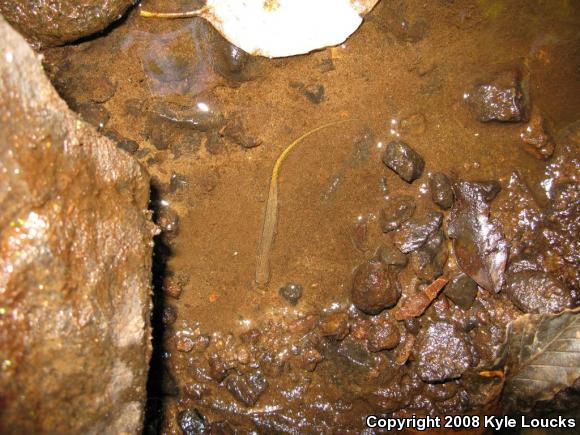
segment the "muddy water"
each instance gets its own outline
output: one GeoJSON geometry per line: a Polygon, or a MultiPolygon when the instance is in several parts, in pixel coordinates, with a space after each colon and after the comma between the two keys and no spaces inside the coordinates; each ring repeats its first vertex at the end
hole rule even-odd
{"type": "MultiPolygon", "coordinates": [[[[461,381],[450,382],[461,391],[441,406],[418,386],[410,363],[397,364],[398,350],[370,354],[355,341],[343,346],[338,339],[312,338],[315,323],[328,312],[338,312],[349,318],[351,335],[365,328],[366,317],[350,305],[353,269],[373,255],[386,239],[379,226],[380,212],[388,199],[408,195],[416,201],[417,215],[434,208],[428,186],[428,174],[439,170],[456,179],[497,180],[505,186],[516,169],[542,205],[548,199],[544,190],[546,162],[527,152],[520,137],[524,122],[481,122],[466,100],[477,84],[489,83],[505,71],[519,70],[531,113],[539,113],[555,138],[580,116],[579,6],[569,0],[382,1],[366,20],[361,29],[342,46],[292,58],[272,60],[248,57],[224,41],[208,24],[199,19],[169,21],[141,18],[136,11],[104,36],[73,46],[45,52],[47,68],[64,99],[104,132],[123,142],[152,174],[156,197],[154,204],[166,234],[159,237],[158,261],[164,263],[166,274],[182,288],[178,298],[165,296],[164,364],[170,374],[164,390],[167,415],[163,431],[176,434],[188,416],[199,424],[221,421],[250,430],[322,430],[333,426],[361,430],[361,417],[370,412],[465,412],[477,409],[461,381]],[[270,259],[271,278],[265,289],[255,286],[257,254],[273,165],[280,153],[298,136],[323,124],[343,118],[351,121],[321,130],[297,145],[282,164],[279,180],[277,232],[270,259]],[[422,177],[408,184],[381,162],[386,146],[392,140],[404,140],[427,162],[422,177]],[[289,283],[300,284],[304,293],[295,306],[280,296],[279,289],[289,283]],[[268,380],[264,389],[260,380],[238,388],[228,379],[257,372],[268,380]],[[240,388],[258,391],[256,400],[241,397],[240,388]],[[308,365],[305,353],[315,349],[313,367],[308,365]],[[220,363],[228,378],[215,372],[220,363]]],[[[490,303],[504,323],[518,314],[517,310],[500,295],[490,303]]],[[[188,7],[187,2],[146,2],[148,9],[171,10],[188,7]]],[[[450,277],[458,268],[451,254],[443,276],[450,277]]],[[[414,275],[407,269],[401,279],[404,294],[414,275]]]]}

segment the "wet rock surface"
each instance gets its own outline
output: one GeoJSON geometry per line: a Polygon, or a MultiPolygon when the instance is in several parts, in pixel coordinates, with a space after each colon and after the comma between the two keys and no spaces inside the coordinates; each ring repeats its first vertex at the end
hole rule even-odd
{"type": "Polygon", "coordinates": [[[351,295],[354,305],[362,311],[368,314],[377,314],[396,303],[400,295],[400,291],[396,276],[390,271],[380,262],[375,260],[372,260],[362,264],[355,272],[351,295]]]}
{"type": "Polygon", "coordinates": [[[444,294],[457,305],[464,309],[469,309],[472,305],[477,295],[478,289],[477,283],[467,275],[463,273],[459,273],[452,278],[445,288],[444,294]]]}
{"type": "Polygon", "coordinates": [[[400,176],[404,180],[409,183],[420,177],[423,171],[425,164],[425,162],[421,156],[412,148],[406,143],[402,141],[394,141],[387,144],[387,149],[383,157],[383,163],[400,176]]]}
{"type": "Polygon", "coordinates": [[[528,124],[521,129],[520,137],[525,149],[530,153],[540,159],[547,160],[554,154],[555,144],[550,134],[546,130],[545,122],[540,115],[534,114],[531,118],[528,124]]]}
{"type": "Polygon", "coordinates": [[[254,405],[258,400],[261,394],[266,390],[268,383],[265,377],[260,372],[256,372],[247,376],[237,376],[237,375],[230,377],[226,380],[226,386],[229,392],[239,401],[248,406],[254,405]]]}
{"type": "Polygon", "coordinates": [[[445,210],[451,208],[453,201],[453,195],[452,186],[450,181],[448,177],[444,174],[440,172],[435,172],[429,176],[429,188],[431,193],[432,201],[436,204],[441,208],[445,210]]]}
{"type": "Polygon", "coordinates": [[[443,217],[442,213],[434,211],[428,211],[424,216],[410,220],[403,225],[400,231],[395,234],[395,243],[402,253],[408,253],[416,250],[425,244],[430,236],[438,229],[441,227],[443,217]]]}
{"type": "Polygon", "coordinates": [[[388,201],[386,206],[381,210],[380,221],[382,231],[386,233],[398,229],[401,225],[412,217],[415,211],[416,206],[413,198],[409,196],[401,196],[388,201]]]}
{"type": "Polygon", "coordinates": [[[7,21],[32,42],[46,46],[52,46],[59,45],[92,35],[103,30],[116,20],[120,19],[125,11],[137,1],[131,0],[60,0],[48,2],[40,2],[32,0],[11,1],[3,0],[0,3],[0,11],[7,21]]]}
{"type": "Polygon", "coordinates": [[[513,274],[509,277],[506,290],[508,295],[515,305],[525,313],[557,313],[573,306],[573,298],[569,289],[552,276],[543,272],[529,271],[522,271],[513,274]]]}
{"type": "Polygon", "coordinates": [[[467,336],[458,329],[455,325],[445,322],[435,322],[421,332],[418,338],[417,352],[418,364],[418,372],[422,380],[429,382],[441,382],[460,377],[473,363],[472,356],[472,351],[469,344],[467,336]]]}
{"type": "Polygon", "coordinates": [[[521,82],[520,73],[515,70],[499,73],[496,78],[489,82],[476,87],[469,97],[469,101],[476,116],[482,122],[496,121],[503,122],[516,122],[525,121],[527,117],[527,109],[521,82]]]}
{"type": "MultiPolygon", "coordinates": [[[[0,287],[3,294],[0,327],[2,406],[0,410],[0,433],[137,433],[142,425],[150,351],[150,299],[152,223],[146,211],[149,193],[147,175],[139,164],[71,112],[50,85],[36,56],[23,39],[0,18],[0,200],[2,210],[0,217],[0,287]]],[[[21,13],[24,9],[15,8],[12,2],[3,2],[4,12],[21,13]]],[[[53,23],[43,24],[49,32],[53,23]]]]}

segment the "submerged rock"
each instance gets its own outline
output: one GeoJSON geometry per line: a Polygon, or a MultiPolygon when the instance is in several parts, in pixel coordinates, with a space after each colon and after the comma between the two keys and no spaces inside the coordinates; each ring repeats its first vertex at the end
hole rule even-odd
{"type": "Polygon", "coordinates": [[[380,223],[382,231],[386,233],[395,230],[412,217],[416,209],[415,200],[410,196],[401,196],[401,197],[390,199],[380,213],[380,223]]]}
{"type": "Polygon", "coordinates": [[[429,211],[421,217],[413,219],[405,223],[399,232],[395,236],[395,245],[405,254],[416,250],[425,244],[431,235],[441,227],[443,217],[442,213],[434,211],[429,211]]]}
{"type": "Polygon", "coordinates": [[[429,187],[431,194],[433,202],[443,209],[449,209],[453,204],[453,195],[452,186],[450,181],[448,177],[444,174],[440,172],[437,172],[430,175],[429,180],[429,187]]]}
{"type": "Polygon", "coordinates": [[[9,1],[3,0],[0,3],[0,12],[5,18],[9,22],[30,41],[38,45],[49,46],[56,46],[88,36],[103,30],[116,20],[120,19],[126,10],[136,2],[136,0],[56,0],[48,1],[26,0],[9,1]]]}
{"type": "Polygon", "coordinates": [[[468,100],[477,118],[482,122],[496,121],[503,122],[516,122],[525,121],[527,117],[527,108],[519,74],[516,70],[511,70],[500,74],[492,80],[476,87],[468,96],[468,100]]]}
{"type": "Polygon", "coordinates": [[[462,272],[460,272],[452,278],[445,288],[444,294],[457,305],[464,309],[469,309],[473,304],[478,292],[478,286],[476,282],[466,274],[462,272]]]}
{"type": "Polygon", "coordinates": [[[382,263],[376,260],[371,260],[361,265],[355,272],[352,291],[351,295],[354,305],[362,311],[368,314],[377,314],[389,307],[395,305],[401,293],[397,279],[394,273],[386,268],[382,263]]]}
{"type": "Polygon", "coordinates": [[[139,164],[71,112],[50,84],[36,55],[20,36],[0,17],[0,289],[2,299],[0,322],[0,355],[2,403],[0,410],[0,433],[139,433],[142,425],[151,345],[149,319],[153,225],[146,211],[149,197],[149,179],[139,164]]]}
{"type": "Polygon", "coordinates": [[[522,271],[509,275],[506,292],[514,304],[520,309],[526,313],[558,313],[573,306],[574,301],[571,292],[566,286],[559,282],[552,276],[543,272],[531,271],[522,271]]]}
{"type": "Polygon", "coordinates": [[[450,323],[441,321],[432,323],[429,327],[422,330],[418,337],[418,344],[416,350],[418,368],[418,372],[422,380],[426,382],[441,382],[453,379],[459,378],[473,363],[472,349],[468,341],[468,337],[454,325],[450,323]]]}
{"type": "Polygon", "coordinates": [[[425,162],[421,156],[412,148],[406,143],[402,141],[393,141],[388,144],[383,159],[384,164],[394,171],[396,173],[404,180],[410,183],[421,176],[425,165],[425,162]]]}

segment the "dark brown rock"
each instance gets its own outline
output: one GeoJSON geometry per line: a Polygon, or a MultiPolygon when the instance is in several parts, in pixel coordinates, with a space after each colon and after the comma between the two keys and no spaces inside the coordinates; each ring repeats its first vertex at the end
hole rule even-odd
{"type": "Polygon", "coordinates": [[[472,349],[468,341],[468,337],[453,324],[446,322],[434,322],[426,328],[422,330],[418,337],[418,342],[416,350],[417,364],[418,372],[422,380],[426,382],[442,382],[460,377],[473,363],[472,349]]]}
{"type": "Polygon", "coordinates": [[[496,121],[505,122],[516,122],[525,121],[527,116],[526,102],[522,88],[520,74],[516,69],[499,74],[492,80],[476,87],[470,94],[468,99],[477,118],[482,122],[496,121]]]}
{"type": "Polygon", "coordinates": [[[573,302],[572,294],[566,286],[559,282],[552,276],[543,272],[529,271],[522,271],[510,275],[508,281],[506,292],[512,301],[518,308],[527,313],[558,313],[568,308],[572,308],[573,302]]]}
{"type": "Polygon", "coordinates": [[[376,352],[395,348],[400,343],[400,332],[397,324],[395,321],[387,319],[382,319],[369,328],[368,339],[368,344],[369,350],[376,352]]]}
{"type": "MultiPolygon", "coordinates": [[[[137,162],[73,114],[51,86],[36,55],[20,36],[0,17],[0,184],[0,273],[3,314],[0,318],[0,347],[2,354],[0,433],[137,433],[141,431],[150,353],[150,290],[153,227],[146,211],[149,193],[147,175],[137,162]]],[[[2,2],[3,13],[19,14],[13,2],[2,2]]],[[[53,24],[40,7],[38,17],[49,31],[53,24]]],[[[90,2],[76,2],[81,10],[90,2]]],[[[23,25],[37,18],[33,13],[23,25]]],[[[34,2],[19,2],[25,6],[34,2]]]]}
{"type": "Polygon", "coordinates": [[[197,435],[204,434],[209,429],[208,424],[204,416],[196,409],[186,410],[180,412],[177,417],[177,422],[181,430],[184,435],[197,435]]]}
{"type": "Polygon", "coordinates": [[[49,46],[56,46],[88,36],[103,30],[116,20],[122,17],[126,10],[136,2],[135,0],[53,0],[49,1],[27,0],[12,1],[8,0],[0,0],[0,12],[5,18],[9,22],[30,41],[38,45],[49,46]]]}
{"type": "Polygon", "coordinates": [[[520,137],[523,143],[525,150],[539,159],[546,160],[550,158],[554,152],[555,144],[552,138],[546,129],[544,121],[538,114],[532,116],[528,124],[521,129],[520,137]]]}
{"type": "Polygon", "coordinates": [[[454,276],[445,288],[444,293],[447,297],[457,305],[464,309],[468,309],[472,306],[478,291],[478,286],[476,282],[466,274],[462,272],[454,276]]]}
{"type": "Polygon", "coordinates": [[[395,305],[401,293],[396,276],[390,271],[380,262],[376,260],[371,260],[362,264],[355,272],[353,285],[351,295],[352,301],[357,308],[368,314],[377,314],[389,307],[395,305]]]}
{"type": "Polygon", "coordinates": [[[427,280],[435,279],[443,274],[443,269],[448,259],[448,254],[447,241],[441,228],[427,239],[425,244],[410,255],[411,260],[410,262],[415,272],[417,277],[427,280]]]}
{"type": "Polygon", "coordinates": [[[381,210],[380,217],[380,224],[383,232],[387,233],[395,230],[401,226],[401,224],[405,222],[413,216],[416,207],[414,199],[409,196],[401,196],[388,201],[386,206],[381,210]]]}
{"type": "Polygon", "coordinates": [[[381,261],[385,266],[392,266],[400,268],[404,268],[407,264],[408,260],[407,256],[400,251],[397,247],[392,244],[388,244],[379,248],[376,255],[377,259],[381,261]]]}
{"type": "Polygon", "coordinates": [[[226,387],[231,394],[239,401],[248,406],[256,404],[259,398],[266,389],[268,385],[267,380],[262,373],[257,372],[252,374],[244,376],[235,375],[230,377],[226,380],[226,387]]]}
{"type": "Polygon", "coordinates": [[[453,202],[453,195],[452,186],[450,181],[448,177],[444,174],[440,172],[436,172],[429,176],[429,187],[431,194],[433,202],[443,209],[448,209],[452,206],[453,202]]]}
{"type": "Polygon", "coordinates": [[[394,171],[396,173],[404,180],[409,183],[420,177],[424,169],[425,163],[422,157],[412,148],[406,143],[402,141],[393,141],[388,144],[383,159],[384,164],[394,171]]]}
{"type": "Polygon", "coordinates": [[[408,253],[416,250],[425,244],[431,235],[433,234],[441,227],[443,216],[440,212],[433,211],[429,211],[421,217],[409,221],[404,224],[399,232],[395,236],[395,245],[404,253],[408,253]]]}

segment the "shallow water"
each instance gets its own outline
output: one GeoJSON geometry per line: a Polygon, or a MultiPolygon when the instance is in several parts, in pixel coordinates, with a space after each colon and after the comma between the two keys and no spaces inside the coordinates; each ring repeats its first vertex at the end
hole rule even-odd
{"type": "MultiPolygon", "coordinates": [[[[357,430],[359,418],[377,403],[365,400],[370,390],[387,384],[401,369],[379,361],[381,375],[342,363],[323,365],[311,373],[291,375],[293,368],[268,376],[269,386],[253,409],[243,406],[207,376],[206,350],[179,353],[175,348],[176,336],[213,336],[209,349],[228,349],[243,332],[269,324],[285,325],[306,314],[349,310],[353,268],[371,256],[385,240],[379,226],[379,214],[387,199],[410,194],[417,202],[418,213],[434,207],[427,185],[429,172],[442,171],[456,179],[498,180],[505,186],[513,171],[517,169],[541,204],[547,197],[541,185],[547,163],[526,152],[519,138],[523,123],[481,123],[464,100],[476,84],[492,81],[500,72],[516,68],[522,72],[531,108],[542,116],[555,137],[580,117],[580,6],[573,0],[381,1],[362,26],[343,46],[285,59],[249,59],[223,40],[208,24],[199,19],[173,20],[142,19],[136,12],[105,36],[78,45],[46,51],[46,66],[66,101],[97,104],[111,115],[102,131],[113,131],[140,144],[136,156],[152,174],[159,197],[154,206],[161,211],[169,207],[179,215],[178,232],[164,239],[172,254],[163,257],[168,271],[186,281],[179,299],[167,298],[165,304],[174,307],[178,317],[165,331],[165,362],[180,393],[168,396],[165,432],[177,432],[176,412],[195,407],[211,421],[224,420],[269,430],[300,426],[307,430],[338,426],[357,430]],[[280,152],[299,135],[330,121],[348,118],[355,120],[319,131],[296,146],[282,165],[279,179],[277,232],[271,256],[271,279],[266,289],[255,288],[256,258],[272,168],[280,152]],[[422,177],[409,185],[381,162],[387,142],[404,139],[427,163],[422,177]],[[180,124],[149,115],[170,102],[195,113],[180,124]],[[288,282],[300,283],[305,292],[296,307],[288,304],[277,291],[288,282]],[[92,83],[105,79],[114,83],[114,94],[104,102],[94,103],[92,83]],[[262,417],[241,418],[250,412],[262,417]]],[[[272,326],[272,350],[290,353],[295,332],[272,326]]],[[[163,2],[165,11],[184,6],[173,2],[163,2]]],[[[148,2],[148,10],[160,6],[161,2],[148,2]]],[[[332,360],[334,350],[330,349],[324,358],[332,360]]],[[[446,270],[456,268],[452,257],[446,270]]],[[[408,409],[420,410],[419,403],[408,409]]]]}

